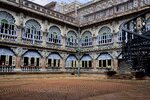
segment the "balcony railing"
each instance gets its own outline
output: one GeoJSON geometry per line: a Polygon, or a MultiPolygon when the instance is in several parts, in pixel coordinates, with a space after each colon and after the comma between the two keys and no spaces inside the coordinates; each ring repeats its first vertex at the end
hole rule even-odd
{"type": "Polygon", "coordinates": [[[42,68],[38,67],[21,67],[21,71],[24,72],[40,72],[40,69],[42,68]]]}
{"type": "Polygon", "coordinates": [[[49,72],[60,72],[62,68],[60,67],[48,67],[45,69],[49,72]]]}
{"type": "Polygon", "coordinates": [[[0,72],[14,72],[15,66],[0,66],[0,72]]]}

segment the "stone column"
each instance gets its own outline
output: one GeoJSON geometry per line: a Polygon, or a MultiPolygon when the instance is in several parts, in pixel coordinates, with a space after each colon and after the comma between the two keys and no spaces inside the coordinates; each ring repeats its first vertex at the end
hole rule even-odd
{"type": "Polygon", "coordinates": [[[118,33],[114,33],[114,48],[118,47],[118,42],[117,44],[118,40],[118,33]]]}
{"type": "Polygon", "coordinates": [[[41,65],[40,68],[41,66],[41,71],[46,71],[46,69],[47,59],[44,57],[43,56],[40,60],[41,65]]]}
{"type": "Polygon", "coordinates": [[[63,72],[65,69],[65,60],[60,60],[60,66],[62,69],[63,72]]]}
{"type": "Polygon", "coordinates": [[[118,69],[118,59],[116,58],[114,58],[113,63],[114,70],[117,71],[118,69]]]}
{"type": "Polygon", "coordinates": [[[42,42],[43,40],[42,44],[45,48],[46,46],[47,39],[48,33],[49,32],[43,32],[43,35],[42,42]]]}
{"type": "Polygon", "coordinates": [[[97,70],[97,60],[93,60],[92,62],[92,66],[93,70],[97,70]]]}
{"type": "Polygon", "coordinates": [[[21,67],[22,61],[21,60],[21,56],[17,55],[16,58],[16,70],[15,68],[16,72],[20,72],[21,71],[21,67]]]}

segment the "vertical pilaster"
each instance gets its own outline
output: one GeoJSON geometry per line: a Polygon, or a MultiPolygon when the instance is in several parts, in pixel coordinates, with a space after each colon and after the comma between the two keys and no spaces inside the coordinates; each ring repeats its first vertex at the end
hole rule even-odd
{"type": "Polygon", "coordinates": [[[20,66],[22,62],[21,60],[21,56],[18,56],[17,54],[16,59],[16,69],[20,69],[20,66]]]}
{"type": "Polygon", "coordinates": [[[65,67],[65,60],[60,60],[60,66],[64,71],[65,67]]]}
{"type": "Polygon", "coordinates": [[[97,68],[97,60],[93,60],[92,63],[92,68],[95,69],[97,68]]]}
{"type": "Polygon", "coordinates": [[[118,69],[118,59],[115,58],[113,61],[112,65],[113,65],[115,71],[119,70],[118,69]]]}

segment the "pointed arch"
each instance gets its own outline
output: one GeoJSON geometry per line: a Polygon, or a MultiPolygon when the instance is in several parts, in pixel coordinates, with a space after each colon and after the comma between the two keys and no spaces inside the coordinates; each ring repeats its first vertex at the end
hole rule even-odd
{"type": "Polygon", "coordinates": [[[111,55],[106,52],[102,53],[100,53],[100,54],[97,58],[97,67],[104,68],[112,68],[113,64],[113,59],[111,55]]]}
{"type": "Polygon", "coordinates": [[[42,56],[37,50],[29,50],[25,52],[22,56],[22,66],[35,67],[39,67],[41,65],[41,61],[40,63],[42,56]]]}
{"type": "Polygon", "coordinates": [[[27,28],[32,28],[32,27],[36,28],[36,30],[40,31],[41,30],[41,26],[39,22],[37,20],[33,19],[30,19],[26,21],[25,26],[27,28]]]}
{"type": "Polygon", "coordinates": [[[61,44],[62,39],[61,41],[62,38],[61,35],[61,31],[59,27],[55,26],[51,26],[49,29],[48,37],[47,38],[47,42],[50,43],[61,44]]]}
{"type": "Polygon", "coordinates": [[[81,64],[83,65],[80,65],[84,68],[92,68],[92,57],[88,54],[84,54],[81,58],[81,64]]]}
{"type": "MultiPolygon", "coordinates": [[[[30,20],[26,21],[24,29],[24,32],[22,38],[26,40],[36,41],[37,42],[41,42],[42,40],[42,35],[41,26],[39,22],[33,19],[28,19],[30,20]]],[[[33,43],[34,45],[34,42],[33,43]]]]}
{"type": "Polygon", "coordinates": [[[93,41],[92,37],[92,33],[90,31],[86,31],[82,34],[81,39],[82,45],[81,43],[82,47],[92,46],[93,41]]]}
{"type": "MultiPolygon", "coordinates": [[[[1,67],[6,66],[10,66],[7,68],[11,67],[15,68],[16,62],[16,54],[13,52],[14,51],[7,47],[0,47],[0,67],[3,66],[1,67]]],[[[12,69],[7,69],[10,70],[12,71],[12,69]]]]}
{"type": "Polygon", "coordinates": [[[17,28],[15,24],[15,18],[9,13],[5,11],[0,11],[0,38],[6,38],[12,40],[16,41],[15,40],[17,39],[16,30],[17,28]]]}
{"type": "Polygon", "coordinates": [[[77,45],[77,34],[73,31],[72,30],[68,32],[67,35],[66,42],[66,46],[76,47],[77,45]]]}
{"type": "Polygon", "coordinates": [[[59,68],[60,66],[61,60],[62,58],[59,53],[55,52],[51,52],[53,53],[50,53],[47,59],[47,62],[48,68],[59,68]]]}
{"type": "Polygon", "coordinates": [[[14,17],[9,13],[5,11],[0,11],[0,22],[3,20],[7,21],[8,24],[15,24],[15,20],[16,21],[14,17]]]}
{"type": "Polygon", "coordinates": [[[71,54],[67,57],[66,62],[66,68],[70,68],[77,67],[77,62],[78,64],[77,59],[77,57],[73,54],[71,54]]]}
{"type": "Polygon", "coordinates": [[[111,29],[109,27],[105,26],[103,27],[99,30],[99,32],[97,38],[97,44],[99,45],[104,44],[108,44],[113,42],[113,34],[111,33],[111,29]]]}

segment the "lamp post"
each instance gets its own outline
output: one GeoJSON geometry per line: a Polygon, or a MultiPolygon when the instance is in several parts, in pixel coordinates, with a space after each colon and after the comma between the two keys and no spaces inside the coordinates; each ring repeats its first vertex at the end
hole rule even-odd
{"type": "Polygon", "coordinates": [[[81,41],[80,36],[80,26],[78,29],[78,41],[77,54],[78,61],[77,74],[79,78],[80,76],[80,41],[81,43],[80,39],[81,41]]]}
{"type": "MultiPolygon", "coordinates": [[[[78,28],[78,33],[77,31],[78,34],[77,39],[78,37],[78,42],[76,51],[77,51],[78,64],[77,71],[77,76],[80,77],[80,44],[81,40],[80,35],[80,26],[78,28]]],[[[80,17],[79,16],[77,10],[78,12],[77,3],[76,5],[76,0],[75,1],[75,9],[74,7],[75,11],[76,20],[78,20],[79,22],[79,26],[80,24],[80,17]]]]}

